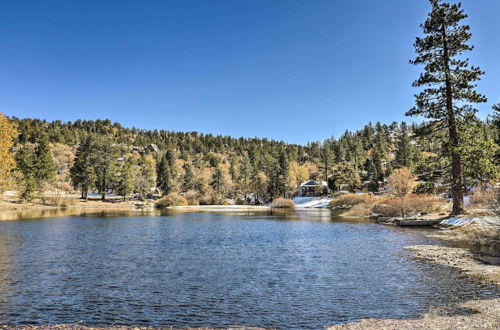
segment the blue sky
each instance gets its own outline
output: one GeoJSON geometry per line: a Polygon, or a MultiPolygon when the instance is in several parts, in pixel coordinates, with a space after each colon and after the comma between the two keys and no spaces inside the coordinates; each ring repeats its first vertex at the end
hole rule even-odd
{"type": "MultiPolygon", "coordinates": [[[[257,136],[302,143],[339,135],[346,129],[359,129],[369,121],[391,122],[405,120],[403,113],[412,106],[415,91],[410,85],[421,70],[407,63],[414,55],[412,44],[429,9],[428,0],[184,0],[172,1],[82,0],[38,1],[0,0],[0,111],[10,116],[65,120],[108,118],[128,126],[252,137],[257,136]]],[[[463,6],[468,14],[476,50],[469,55],[471,62],[487,72],[477,89],[488,96],[489,102],[478,107],[483,118],[489,113],[492,104],[500,101],[500,27],[498,20],[500,0],[463,0],[463,6]]]]}

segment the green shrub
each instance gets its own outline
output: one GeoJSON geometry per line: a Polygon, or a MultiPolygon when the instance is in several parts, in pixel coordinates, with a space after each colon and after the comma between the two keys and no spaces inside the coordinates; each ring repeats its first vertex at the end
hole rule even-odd
{"type": "Polygon", "coordinates": [[[436,188],[433,182],[424,182],[417,185],[417,186],[414,191],[417,194],[435,194],[436,192],[436,188]]]}

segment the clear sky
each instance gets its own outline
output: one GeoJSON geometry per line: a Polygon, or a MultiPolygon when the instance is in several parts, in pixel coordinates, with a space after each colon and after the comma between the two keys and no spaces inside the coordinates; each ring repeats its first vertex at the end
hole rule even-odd
{"type": "MultiPolygon", "coordinates": [[[[393,122],[405,119],[403,113],[412,106],[414,90],[410,85],[421,70],[407,63],[414,55],[412,44],[429,9],[427,0],[258,0],[58,0],[0,0],[0,111],[10,116],[66,120],[108,118],[128,126],[252,137],[259,136],[299,143],[338,136],[346,129],[359,129],[369,121],[393,122]]],[[[500,101],[500,0],[462,0],[472,29],[475,51],[470,55],[471,64],[478,65],[487,72],[478,89],[489,97],[489,103],[478,107],[483,118],[489,113],[492,104],[500,101]]]]}

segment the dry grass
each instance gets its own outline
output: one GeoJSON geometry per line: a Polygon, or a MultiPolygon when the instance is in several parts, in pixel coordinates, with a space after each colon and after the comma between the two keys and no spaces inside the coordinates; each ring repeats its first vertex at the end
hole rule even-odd
{"type": "Polygon", "coordinates": [[[365,203],[361,203],[363,204],[358,204],[354,206],[344,213],[342,214],[343,216],[358,217],[368,217],[372,215],[373,211],[374,204],[370,203],[369,204],[365,203]]]}
{"type": "Polygon", "coordinates": [[[366,194],[343,194],[331,200],[329,207],[331,208],[344,209],[351,208],[357,205],[364,204],[369,204],[374,205],[378,200],[378,198],[372,195],[366,194]]]}
{"type": "Polygon", "coordinates": [[[62,206],[64,207],[77,205],[79,201],[79,198],[70,196],[71,195],[67,192],[60,190],[54,190],[44,193],[46,194],[42,194],[41,198],[40,198],[43,204],[54,206],[62,206]]]}
{"type": "Polygon", "coordinates": [[[190,190],[186,192],[184,196],[190,206],[195,206],[200,204],[199,196],[198,192],[197,192],[193,190],[190,190]]]}
{"type": "Polygon", "coordinates": [[[493,189],[491,190],[485,190],[477,192],[470,198],[470,202],[469,209],[483,209],[487,212],[492,215],[500,216],[500,189],[493,189]]]}
{"type": "Polygon", "coordinates": [[[272,209],[273,208],[286,208],[291,209],[295,208],[295,205],[293,201],[289,199],[281,198],[274,198],[271,204],[272,209]]]}
{"type": "Polygon", "coordinates": [[[365,217],[370,216],[374,213],[386,217],[398,217],[403,215],[436,213],[441,212],[446,204],[445,200],[434,196],[418,195],[411,195],[404,197],[389,197],[381,198],[367,194],[346,194],[334,199],[330,202],[330,207],[338,209],[350,209],[342,215],[357,217],[365,217]]]}
{"type": "Polygon", "coordinates": [[[500,252],[500,218],[492,217],[487,219],[483,219],[481,223],[474,222],[466,226],[457,228],[451,231],[448,231],[443,234],[445,239],[461,243],[478,247],[487,248],[495,251],[500,252]]]}
{"type": "Polygon", "coordinates": [[[188,206],[188,202],[185,197],[182,196],[176,193],[171,193],[166,196],[156,201],[155,204],[157,207],[162,208],[174,206],[188,206]]]}
{"type": "Polygon", "coordinates": [[[379,201],[380,202],[373,207],[373,212],[385,217],[398,217],[403,215],[406,216],[414,214],[421,214],[438,213],[442,211],[447,204],[445,200],[434,196],[418,195],[411,195],[404,198],[400,197],[385,198],[379,201]]]}

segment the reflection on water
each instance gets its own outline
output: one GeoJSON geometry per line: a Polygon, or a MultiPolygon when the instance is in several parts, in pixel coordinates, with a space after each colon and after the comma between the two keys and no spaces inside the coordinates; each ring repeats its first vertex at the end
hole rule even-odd
{"type": "Polygon", "coordinates": [[[232,324],[284,328],[312,328],[370,317],[408,318],[417,316],[430,305],[443,305],[468,299],[498,297],[499,289],[462,276],[453,269],[422,263],[409,257],[403,246],[436,242],[424,236],[425,231],[382,226],[366,221],[350,221],[338,217],[327,210],[291,211],[255,212],[185,212],[173,211],[146,213],[106,212],[102,214],[90,213],[31,221],[0,222],[0,323],[15,324],[79,323],[89,325],[170,325],[176,327],[225,327],[232,324]]]}
{"type": "Polygon", "coordinates": [[[107,208],[104,210],[101,208],[87,208],[83,209],[77,208],[58,208],[54,209],[38,209],[16,210],[0,211],[0,221],[11,220],[21,220],[36,219],[51,218],[67,216],[79,216],[94,215],[103,217],[112,216],[122,216],[135,215],[139,216],[150,215],[154,215],[159,213],[154,209],[148,209],[126,210],[118,208],[112,209],[107,208]]]}

